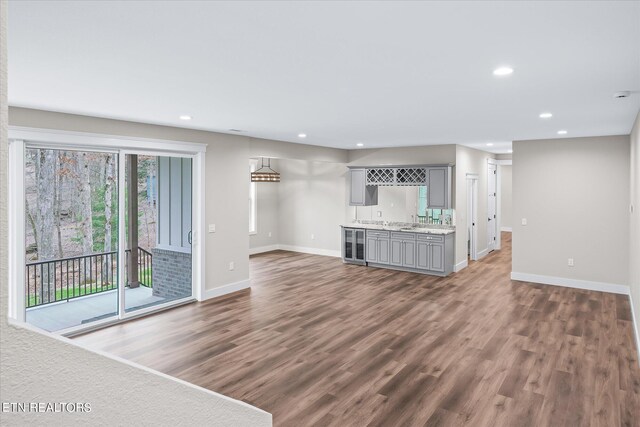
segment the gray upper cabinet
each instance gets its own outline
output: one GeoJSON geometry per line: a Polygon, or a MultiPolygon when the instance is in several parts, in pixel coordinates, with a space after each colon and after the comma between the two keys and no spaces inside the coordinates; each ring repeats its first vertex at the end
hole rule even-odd
{"type": "Polygon", "coordinates": [[[370,206],[378,204],[378,186],[427,186],[427,207],[435,209],[450,209],[452,204],[451,197],[451,166],[443,165],[434,166],[398,167],[365,168],[367,167],[350,169],[350,206],[370,206]]]}
{"type": "Polygon", "coordinates": [[[444,167],[430,167],[426,169],[427,181],[427,204],[428,208],[441,209],[451,209],[451,167],[444,167]]]}
{"type": "Polygon", "coordinates": [[[350,206],[369,206],[378,204],[378,187],[369,185],[367,185],[367,170],[363,168],[361,169],[350,169],[350,206]]]}

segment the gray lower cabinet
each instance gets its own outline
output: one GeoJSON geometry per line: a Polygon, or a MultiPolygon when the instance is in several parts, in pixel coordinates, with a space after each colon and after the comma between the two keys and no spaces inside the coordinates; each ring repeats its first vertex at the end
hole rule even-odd
{"type": "Polygon", "coordinates": [[[416,237],[414,233],[394,232],[391,235],[390,247],[391,251],[390,258],[390,264],[396,266],[411,268],[415,268],[416,264],[416,237]]]}
{"type": "Polygon", "coordinates": [[[389,232],[385,231],[369,231],[368,229],[366,236],[366,261],[371,263],[388,264],[389,262],[389,232]]]}
{"type": "Polygon", "coordinates": [[[416,268],[440,272],[445,272],[445,247],[444,243],[431,243],[427,241],[416,241],[417,249],[416,268]]]}
{"type": "Polygon", "coordinates": [[[388,265],[393,268],[443,276],[447,275],[453,271],[454,257],[454,234],[442,235],[419,233],[386,231],[380,230],[366,230],[366,263],[378,266],[388,265]]]}

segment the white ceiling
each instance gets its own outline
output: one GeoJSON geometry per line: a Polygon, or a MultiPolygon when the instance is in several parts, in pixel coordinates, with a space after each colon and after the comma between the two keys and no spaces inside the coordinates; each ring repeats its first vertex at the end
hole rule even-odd
{"type": "Polygon", "coordinates": [[[9,101],[12,105],[224,132],[241,128],[246,135],[341,148],[353,148],[361,141],[365,148],[457,143],[505,153],[512,140],[555,138],[557,130],[568,129],[567,137],[628,133],[640,105],[640,93],[625,99],[613,99],[614,91],[640,90],[640,2],[346,2],[133,2],[11,1],[9,5],[9,101]],[[495,78],[492,69],[507,64],[516,70],[510,77],[495,78]],[[547,110],[554,115],[545,121],[537,116],[547,110]],[[177,119],[183,113],[194,117],[189,123],[177,119]],[[301,131],[309,135],[305,140],[296,137],[301,131]]]}

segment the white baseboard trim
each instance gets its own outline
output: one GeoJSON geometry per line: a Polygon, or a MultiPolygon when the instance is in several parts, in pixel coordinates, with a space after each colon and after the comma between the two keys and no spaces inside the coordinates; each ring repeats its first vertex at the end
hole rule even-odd
{"type": "Polygon", "coordinates": [[[537,283],[558,286],[580,289],[604,292],[627,295],[630,295],[630,288],[625,285],[574,279],[540,275],[516,272],[511,272],[511,279],[513,280],[537,283]]]}
{"type": "Polygon", "coordinates": [[[482,250],[480,250],[477,254],[477,260],[479,260],[488,255],[490,249],[486,248],[482,250]]]}
{"type": "Polygon", "coordinates": [[[454,272],[458,272],[467,267],[468,266],[468,262],[466,259],[454,265],[454,269],[453,270],[454,272]]]}
{"type": "Polygon", "coordinates": [[[203,301],[209,299],[218,297],[235,292],[245,289],[250,288],[250,279],[248,279],[232,283],[211,289],[206,289],[203,301]]]}
{"type": "Polygon", "coordinates": [[[512,227],[501,227],[501,231],[504,232],[512,232],[512,227]]]}
{"type": "Polygon", "coordinates": [[[262,253],[273,251],[280,249],[279,245],[275,244],[273,245],[263,246],[249,249],[249,255],[253,255],[257,254],[262,253]]]}
{"type": "Polygon", "coordinates": [[[340,251],[331,250],[305,247],[289,245],[278,245],[280,250],[298,252],[317,255],[326,256],[336,257],[340,258],[342,256],[340,251]]]}
{"type": "Polygon", "coordinates": [[[638,327],[637,319],[635,315],[635,308],[633,298],[630,292],[629,294],[629,298],[632,318],[632,322],[635,335],[636,346],[637,356],[638,354],[637,361],[640,366],[640,331],[638,327]]]}

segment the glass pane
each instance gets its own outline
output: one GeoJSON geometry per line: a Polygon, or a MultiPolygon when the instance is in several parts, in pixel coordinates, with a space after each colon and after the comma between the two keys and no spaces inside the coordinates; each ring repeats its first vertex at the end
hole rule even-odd
{"type": "Polygon", "coordinates": [[[345,258],[349,259],[353,258],[353,230],[346,229],[345,231],[344,229],[345,236],[344,240],[345,250],[345,258]]]}
{"type": "Polygon", "coordinates": [[[360,230],[356,232],[356,259],[360,260],[364,260],[364,254],[365,240],[364,231],[360,230]]]}
{"type": "Polygon", "coordinates": [[[126,184],[126,271],[125,310],[129,312],[192,296],[192,253],[191,242],[192,206],[192,159],[161,156],[127,155],[126,161],[127,167],[125,178],[126,184]]]}
{"type": "Polygon", "coordinates": [[[57,331],[103,319],[117,316],[118,260],[117,256],[118,238],[118,155],[107,153],[29,148],[25,150],[25,215],[26,231],[25,236],[26,258],[25,308],[27,322],[48,331],[57,331]]]}

